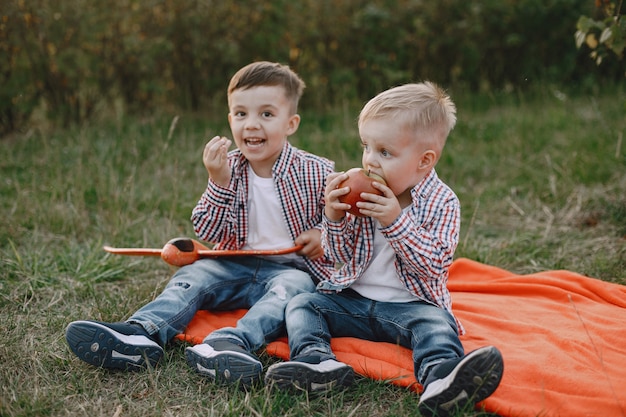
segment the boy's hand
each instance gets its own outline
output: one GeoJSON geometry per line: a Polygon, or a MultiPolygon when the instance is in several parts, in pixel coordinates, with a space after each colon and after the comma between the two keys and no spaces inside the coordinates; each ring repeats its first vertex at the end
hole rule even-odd
{"type": "Polygon", "coordinates": [[[321,244],[321,231],[317,229],[309,229],[298,236],[295,241],[295,245],[303,245],[303,249],[302,249],[296,253],[301,256],[305,256],[312,260],[315,260],[323,256],[323,250],[321,244]]]}
{"type": "Polygon", "coordinates": [[[231,177],[230,169],[228,165],[227,153],[232,141],[224,137],[214,136],[205,146],[203,153],[203,162],[211,179],[220,186],[224,187],[228,187],[231,177]]]}
{"type": "Polygon", "coordinates": [[[333,173],[328,175],[326,179],[325,198],[325,205],[324,212],[327,218],[332,221],[338,221],[345,217],[345,212],[350,209],[350,205],[346,203],[340,203],[339,198],[349,192],[349,187],[337,188],[339,184],[348,178],[347,174],[343,172],[339,173],[333,173]]]}
{"type": "Polygon", "coordinates": [[[361,196],[364,201],[356,204],[362,214],[374,218],[378,220],[383,227],[389,226],[401,213],[402,211],[401,205],[391,189],[387,186],[378,182],[372,182],[373,187],[377,189],[383,193],[383,196],[370,193],[361,193],[361,196]]]}
{"type": "MultiPolygon", "coordinates": [[[[363,215],[375,218],[380,222],[383,227],[390,225],[401,213],[402,209],[397,198],[389,187],[378,182],[374,182],[373,187],[381,191],[384,195],[380,195],[369,193],[362,193],[361,198],[366,201],[356,203],[363,215]]],[[[350,204],[339,202],[339,197],[349,193],[349,187],[336,188],[340,183],[348,178],[348,175],[344,173],[332,173],[327,178],[327,183],[325,191],[325,214],[328,219],[332,221],[340,221],[345,215],[346,210],[350,209],[350,204]]]]}

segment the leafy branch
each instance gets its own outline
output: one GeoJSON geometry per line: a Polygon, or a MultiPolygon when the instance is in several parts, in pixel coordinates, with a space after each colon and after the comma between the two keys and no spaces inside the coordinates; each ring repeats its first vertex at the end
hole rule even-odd
{"type": "Polygon", "coordinates": [[[596,0],[597,18],[586,16],[581,16],[577,23],[577,30],[575,34],[576,47],[580,49],[584,44],[591,50],[590,57],[599,65],[612,53],[616,55],[619,60],[624,59],[624,51],[626,47],[626,22],[622,17],[622,12],[623,0],[619,0],[619,2],[608,0],[596,0]]]}

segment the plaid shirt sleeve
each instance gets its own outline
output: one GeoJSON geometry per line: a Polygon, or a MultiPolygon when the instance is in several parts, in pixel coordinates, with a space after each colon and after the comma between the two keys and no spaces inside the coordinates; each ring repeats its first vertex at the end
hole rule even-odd
{"type": "Polygon", "coordinates": [[[323,218],[322,241],[322,245],[325,251],[329,253],[332,258],[336,261],[343,264],[351,262],[351,261],[354,256],[354,233],[352,232],[353,224],[346,221],[345,217],[341,220],[336,222],[330,221],[325,215],[323,218]]]}
{"type": "Polygon", "coordinates": [[[247,233],[247,211],[245,207],[247,191],[247,175],[243,175],[243,155],[238,151],[231,151],[229,155],[229,163],[231,167],[231,181],[228,188],[221,187],[209,178],[207,187],[192,212],[191,218],[196,234],[201,240],[216,244],[215,249],[240,249],[245,243],[245,237],[247,233]]]}

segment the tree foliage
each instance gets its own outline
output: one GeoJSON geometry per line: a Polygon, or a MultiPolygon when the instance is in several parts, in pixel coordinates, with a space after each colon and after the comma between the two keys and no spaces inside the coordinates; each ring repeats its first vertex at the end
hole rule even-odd
{"type": "Polygon", "coordinates": [[[457,86],[477,90],[522,88],[537,81],[563,83],[584,77],[611,76],[611,71],[601,71],[579,59],[580,53],[571,42],[571,31],[580,15],[587,14],[588,0],[487,0],[479,2],[444,0],[433,2],[422,0],[241,0],[234,2],[215,0],[6,0],[0,2],[0,135],[23,127],[35,109],[43,109],[48,120],[63,126],[82,122],[111,109],[121,112],[146,112],[165,106],[207,112],[223,105],[226,82],[239,67],[258,59],[287,63],[301,75],[308,85],[303,104],[310,109],[322,109],[349,101],[365,101],[383,89],[404,82],[429,79],[450,87],[457,86]]]}
{"type": "Polygon", "coordinates": [[[585,16],[581,16],[577,24],[577,30],[575,35],[576,41],[576,45],[579,49],[585,44],[590,50],[590,56],[599,66],[611,53],[620,60],[624,60],[624,51],[626,47],[626,21],[622,17],[622,13],[623,0],[616,1],[608,0],[595,0],[596,12],[593,17],[585,16]]]}

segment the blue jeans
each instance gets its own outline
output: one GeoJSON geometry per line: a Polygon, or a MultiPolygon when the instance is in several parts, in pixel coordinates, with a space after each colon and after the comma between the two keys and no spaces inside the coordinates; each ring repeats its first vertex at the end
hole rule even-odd
{"type": "Polygon", "coordinates": [[[457,325],[452,315],[445,310],[429,303],[418,301],[403,303],[380,302],[363,297],[353,290],[347,289],[340,293],[327,294],[321,293],[300,294],[292,299],[286,309],[286,323],[292,360],[311,355],[319,355],[323,359],[336,359],[330,348],[330,337],[353,337],[373,341],[382,341],[397,344],[412,350],[415,377],[419,382],[423,383],[431,369],[445,359],[457,358],[463,355],[463,348],[458,335],[457,325]]]}
{"type": "Polygon", "coordinates": [[[166,287],[158,297],[134,313],[127,321],[140,324],[163,345],[185,329],[198,310],[222,310],[249,309],[245,316],[239,320],[235,328],[223,328],[211,333],[204,341],[225,339],[238,344],[253,352],[285,333],[285,308],[289,300],[298,293],[315,291],[315,285],[308,273],[290,265],[277,263],[266,259],[254,257],[223,257],[202,259],[181,268],[175,273],[166,287]]]}

